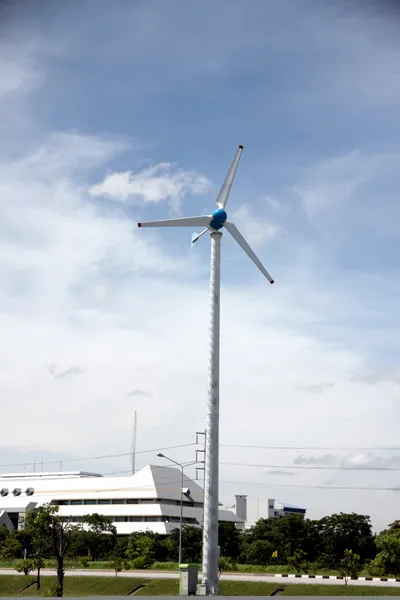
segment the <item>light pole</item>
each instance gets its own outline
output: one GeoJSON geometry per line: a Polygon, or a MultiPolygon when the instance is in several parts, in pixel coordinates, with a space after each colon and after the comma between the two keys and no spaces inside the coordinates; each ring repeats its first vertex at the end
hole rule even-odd
{"type": "Polygon", "coordinates": [[[167,456],[162,453],[157,453],[158,458],[163,458],[178,466],[181,470],[181,483],[180,506],[180,516],[179,539],[179,554],[178,561],[180,566],[182,560],[182,536],[183,514],[183,496],[184,474],[184,468],[193,464],[197,464],[197,461],[185,464],[182,464],[167,456]]]}
{"type": "Polygon", "coordinates": [[[183,513],[183,495],[184,473],[184,465],[183,465],[161,453],[158,453],[157,456],[165,459],[173,463],[178,466],[181,470],[181,482],[180,505],[180,519],[179,542],[179,553],[178,562],[180,566],[182,559],[182,535],[183,513]]]}

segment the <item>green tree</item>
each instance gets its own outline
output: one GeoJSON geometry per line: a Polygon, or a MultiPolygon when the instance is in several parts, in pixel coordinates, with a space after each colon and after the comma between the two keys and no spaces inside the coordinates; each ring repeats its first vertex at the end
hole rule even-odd
{"type": "Polygon", "coordinates": [[[86,539],[88,553],[92,558],[92,560],[98,560],[100,556],[104,557],[113,552],[117,541],[117,532],[110,519],[96,513],[84,518],[85,531],[81,531],[81,536],[86,539]]]}
{"type": "MultiPolygon", "coordinates": [[[[187,526],[183,526],[182,535],[182,557],[184,562],[200,562],[202,549],[202,531],[200,527],[187,526]]],[[[177,528],[172,531],[165,542],[165,546],[167,550],[167,555],[170,560],[176,561],[178,557],[179,541],[179,529],[177,528]]]]}
{"type": "Polygon", "coordinates": [[[223,522],[219,524],[219,537],[220,555],[221,557],[230,558],[236,560],[240,556],[241,550],[241,536],[240,532],[236,527],[234,523],[225,523],[223,522]]]}
{"type": "Polygon", "coordinates": [[[22,544],[19,539],[18,532],[14,530],[5,540],[2,546],[1,550],[2,556],[6,561],[10,562],[17,558],[22,558],[23,550],[22,544]]]}
{"type": "Polygon", "coordinates": [[[139,558],[140,558],[144,566],[149,567],[153,562],[155,557],[156,537],[152,532],[138,532],[130,535],[126,551],[126,558],[133,563],[139,558]]]}
{"type": "MultiPolygon", "coordinates": [[[[301,516],[295,515],[289,515],[279,519],[260,519],[249,531],[242,535],[241,539],[242,545],[242,557],[249,556],[248,546],[257,541],[262,541],[267,542],[271,545],[272,551],[278,551],[280,561],[285,562],[298,551],[306,552],[307,560],[314,560],[318,554],[319,540],[319,521],[304,520],[301,516]]],[[[268,559],[265,555],[266,564],[272,563],[272,555],[268,559]]],[[[250,554],[254,554],[252,550],[250,554]]]]}
{"type": "Polygon", "coordinates": [[[343,557],[340,564],[340,569],[341,573],[345,578],[345,582],[346,586],[349,578],[357,578],[361,570],[360,555],[355,553],[351,550],[346,549],[343,557]]]}
{"type": "Polygon", "coordinates": [[[54,508],[49,505],[43,505],[34,510],[27,513],[24,525],[24,534],[30,539],[30,543],[36,559],[37,578],[36,583],[38,591],[41,587],[41,570],[43,559],[46,553],[52,552],[52,539],[50,533],[50,529],[53,515],[55,514],[54,508]]]}
{"type": "Polygon", "coordinates": [[[308,565],[307,560],[307,554],[304,550],[297,549],[291,557],[290,555],[288,562],[290,566],[294,569],[296,573],[300,573],[307,570],[308,565]]]}
{"type": "Polygon", "coordinates": [[[30,572],[34,571],[35,567],[36,566],[34,561],[25,559],[18,562],[15,567],[15,570],[20,573],[24,573],[25,575],[29,575],[30,572]]]}
{"type": "Polygon", "coordinates": [[[369,565],[368,569],[371,574],[376,576],[391,575],[400,576],[400,521],[396,521],[390,525],[388,529],[380,533],[376,538],[375,542],[378,553],[375,558],[369,565]]]}
{"type": "Polygon", "coordinates": [[[374,556],[374,540],[371,527],[370,517],[365,515],[340,513],[325,517],[320,520],[321,552],[324,562],[331,568],[339,566],[346,550],[351,550],[355,553],[359,554],[362,562],[374,556]]]}
{"type": "Polygon", "coordinates": [[[123,568],[124,564],[124,563],[121,557],[116,557],[110,561],[109,564],[110,568],[112,568],[115,572],[116,577],[120,571],[121,572],[123,568]]]}
{"type": "Polygon", "coordinates": [[[264,566],[269,564],[271,562],[272,554],[275,550],[274,545],[270,541],[266,540],[255,540],[245,544],[243,550],[245,562],[249,564],[256,565],[260,565],[264,566]]]}
{"type": "Polygon", "coordinates": [[[8,537],[9,536],[9,532],[7,528],[4,526],[0,526],[0,554],[1,552],[1,548],[4,543],[8,537]]]}
{"type": "Polygon", "coordinates": [[[64,560],[70,544],[73,537],[80,528],[72,525],[69,518],[60,517],[58,513],[59,509],[58,505],[44,505],[44,508],[48,511],[49,521],[49,533],[53,552],[57,561],[57,586],[56,597],[63,597],[64,581],[64,577],[65,573],[64,568],[64,560]]]}

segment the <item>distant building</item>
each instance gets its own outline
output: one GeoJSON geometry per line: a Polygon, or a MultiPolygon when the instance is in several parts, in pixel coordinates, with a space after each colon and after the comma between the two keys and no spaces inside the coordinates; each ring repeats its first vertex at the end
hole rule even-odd
{"type": "Polygon", "coordinates": [[[241,530],[244,530],[246,525],[247,519],[247,495],[235,495],[235,513],[241,521],[236,523],[236,527],[241,530]]]}
{"type": "MultiPolygon", "coordinates": [[[[26,512],[47,503],[59,506],[59,515],[76,523],[82,523],[85,516],[97,513],[109,517],[120,535],[149,530],[163,535],[180,526],[180,504],[183,493],[183,525],[201,526],[203,521],[203,490],[195,481],[185,477],[183,490],[181,490],[181,470],[170,467],[149,465],[133,475],[117,477],[104,477],[100,474],[83,472],[65,472],[17,474],[5,474],[0,476],[0,524],[10,530],[22,527],[26,512]]],[[[242,529],[246,518],[229,510],[219,510],[219,518],[220,522],[231,522],[242,529]]]]}
{"type": "Polygon", "coordinates": [[[279,502],[274,499],[268,499],[268,518],[278,518],[283,517],[289,515],[295,515],[300,516],[304,518],[306,513],[306,509],[301,507],[281,502],[279,502]]]}

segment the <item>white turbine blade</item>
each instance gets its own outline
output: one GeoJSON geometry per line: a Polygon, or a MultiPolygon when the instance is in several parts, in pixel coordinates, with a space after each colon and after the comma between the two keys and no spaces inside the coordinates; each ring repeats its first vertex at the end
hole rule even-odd
{"type": "Polygon", "coordinates": [[[273,285],[274,281],[259,259],[249,245],[242,235],[233,223],[225,222],[224,226],[253,262],[268,280],[273,285]]]}
{"type": "Polygon", "coordinates": [[[221,189],[218,196],[217,201],[217,206],[221,209],[225,209],[228,198],[232,185],[236,172],[239,162],[243,147],[244,146],[240,145],[236,153],[231,166],[221,189]]]}
{"type": "Polygon", "coordinates": [[[195,217],[190,217],[171,219],[158,221],[154,221],[142,222],[138,223],[138,227],[187,227],[208,226],[213,216],[197,216],[195,217]]]}
{"type": "Polygon", "coordinates": [[[208,228],[206,228],[200,233],[193,233],[191,242],[192,246],[196,243],[201,236],[208,231],[208,228]]]}

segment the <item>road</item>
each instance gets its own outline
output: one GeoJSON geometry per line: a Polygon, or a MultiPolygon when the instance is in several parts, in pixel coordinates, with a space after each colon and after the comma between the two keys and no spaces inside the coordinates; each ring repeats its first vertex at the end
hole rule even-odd
{"type": "MultiPolygon", "coordinates": [[[[224,573],[220,576],[222,580],[237,581],[252,581],[281,584],[299,584],[322,585],[337,585],[341,586],[345,585],[344,580],[332,579],[322,579],[322,575],[310,579],[305,577],[301,578],[274,576],[263,574],[235,573],[224,573]]],[[[178,573],[173,571],[155,571],[141,570],[135,571],[121,572],[117,577],[132,577],[146,579],[178,579],[178,573]]],[[[90,576],[109,577],[114,575],[114,571],[93,569],[94,570],[66,570],[65,576],[90,576]]],[[[351,586],[364,586],[400,587],[400,582],[373,580],[375,581],[355,580],[347,582],[351,586]]],[[[0,575],[14,575],[17,573],[12,569],[0,569],[0,575]]],[[[41,571],[43,576],[48,576],[55,575],[55,569],[45,569],[41,571]]]]}

